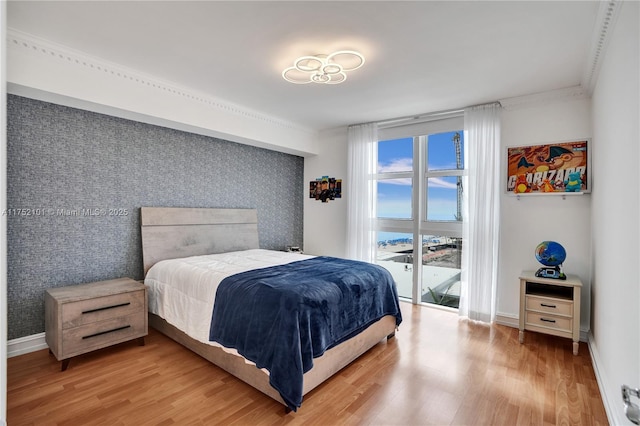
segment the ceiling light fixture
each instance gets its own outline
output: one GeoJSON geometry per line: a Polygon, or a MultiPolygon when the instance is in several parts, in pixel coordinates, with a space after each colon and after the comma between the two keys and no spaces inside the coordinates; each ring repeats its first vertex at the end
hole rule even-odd
{"type": "Polygon", "coordinates": [[[303,56],[295,60],[293,66],[288,68],[283,71],[282,75],[285,80],[295,84],[321,83],[322,84],[338,84],[344,82],[347,77],[346,72],[360,68],[365,62],[363,55],[358,52],[354,51],[343,50],[334,52],[328,55],[303,56]]]}

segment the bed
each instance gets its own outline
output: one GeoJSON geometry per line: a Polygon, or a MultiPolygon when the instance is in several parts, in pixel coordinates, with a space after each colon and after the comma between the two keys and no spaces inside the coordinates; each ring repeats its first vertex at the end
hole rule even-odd
{"type": "Polygon", "coordinates": [[[345,260],[259,249],[257,213],[255,209],[227,209],[142,207],[141,212],[141,229],[145,283],[149,288],[149,325],[284,405],[289,410],[296,410],[302,402],[302,397],[382,340],[393,337],[401,319],[395,283],[377,284],[363,290],[352,282],[372,273],[372,280],[384,282],[388,273],[379,267],[345,260]],[[311,318],[302,325],[290,319],[285,309],[271,310],[264,307],[280,304],[289,306],[302,298],[297,292],[310,288],[312,293],[334,287],[322,285],[321,276],[325,267],[329,276],[340,275],[342,280],[358,291],[355,296],[324,294],[307,313],[296,317],[311,318]],[[302,354],[291,353],[291,364],[282,365],[290,358],[288,353],[272,355],[269,351],[258,351],[235,343],[232,333],[251,336],[250,341],[262,338],[258,348],[269,347],[294,349],[302,354]],[[341,303],[362,304],[373,291],[375,300],[369,305],[355,309],[340,309],[330,314],[325,305],[341,303]],[[247,315],[242,305],[275,317],[252,322],[252,315],[247,315]],[[267,304],[254,302],[283,297],[274,288],[281,288],[295,300],[267,304]],[[346,319],[344,312],[370,310],[367,317],[351,316],[346,319]],[[223,296],[232,297],[240,288],[238,279],[253,293],[241,293],[226,301],[223,296]],[[303,284],[296,274],[311,274],[310,283],[303,284]],[[271,321],[279,326],[258,328],[271,321]],[[360,267],[369,268],[358,274],[351,272],[360,267]],[[268,334],[272,328],[285,335],[268,334]],[[285,368],[291,368],[291,373],[285,373],[279,372],[285,368]],[[314,311],[317,304],[323,304],[323,309],[314,311]],[[293,337],[296,344],[287,344],[293,337]],[[302,289],[294,291],[289,288],[294,287],[302,289]],[[223,316],[228,310],[230,317],[223,316]]]}

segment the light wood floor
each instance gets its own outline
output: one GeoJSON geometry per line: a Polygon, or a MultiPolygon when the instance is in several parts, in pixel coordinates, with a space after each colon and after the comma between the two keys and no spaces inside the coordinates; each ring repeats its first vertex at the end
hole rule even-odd
{"type": "Polygon", "coordinates": [[[65,372],[59,372],[60,364],[45,350],[10,358],[8,362],[8,425],[143,425],[225,424],[256,425],[288,424],[429,425],[575,425],[608,424],[586,344],[580,343],[580,355],[572,356],[571,340],[527,332],[523,346],[518,341],[518,329],[498,325],[488,326],[461,320],[453,313],[402,303],[404,321],[394,339],[381,343],[308,395],[297,413],[285,414],[282,406],[153,330],[142,347],[132,342],[74,358],[65,372]]]}

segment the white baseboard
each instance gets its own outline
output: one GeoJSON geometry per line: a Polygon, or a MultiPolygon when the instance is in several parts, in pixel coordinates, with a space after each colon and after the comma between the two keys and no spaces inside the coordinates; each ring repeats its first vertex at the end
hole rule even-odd
{"type": "Polygon", "coordinates": [[[607,386],[608,380],[592,334],[589,333],[588,345],[592,360],[593,367],[609,424],[614,425],[629,425],[632,423],[623,416],[623,404],[621,395],[618,392],[614,395],[607,391],[607,386]]]}
{"type": "Polygon", "coordinates": [[[517,328],[519,327],[519,320],[518,316],[513,315],[509,314],[499,313],[496,316],[495,323],[506,326],[517,328]]]}
{"type": "Polygon", "coordinates": [[[7,356],[8,358],[48,348],[45,339],[45,332],[33,335],[14,339],[7,342],[7,356]]]}

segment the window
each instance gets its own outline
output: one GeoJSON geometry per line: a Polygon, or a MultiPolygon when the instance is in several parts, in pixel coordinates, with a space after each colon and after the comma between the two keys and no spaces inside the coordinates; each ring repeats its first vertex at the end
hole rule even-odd
{"type": "MultiPolygon", "coordinates": [[[[377,203],[377,233],[376,262],[388,269],[396,280],[400,297],[410,299],[415,303],[427,303],[457,308],[459,303],[463,213],[462,204],[464,168],[464,135],[462,129],[462,116],[445,122],[427,123],[423,133],[416,136],[381,139],[378,144],[377,203]]],[[[403,129],[393,128],[388,134],[398,136],[403,129]]],[[[385,130],[380,130],[378,135],[385,137],[385,130]]]]}
{"type": "Polygon", "coordinates": [[[412,219],[413,164],[413,137],[393,140],[378,142],[378,169],[377,192],[377,210],[379,218],[412,219]]]}

